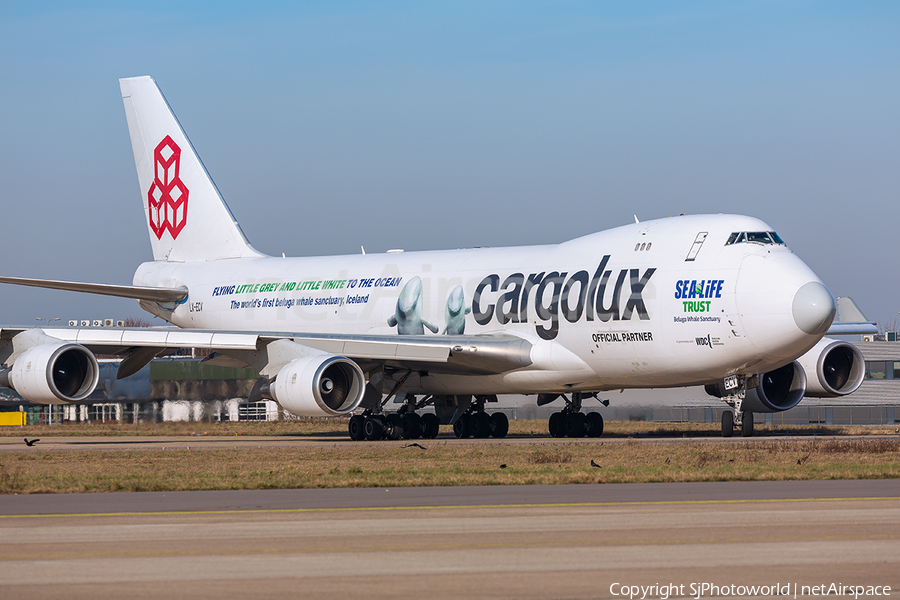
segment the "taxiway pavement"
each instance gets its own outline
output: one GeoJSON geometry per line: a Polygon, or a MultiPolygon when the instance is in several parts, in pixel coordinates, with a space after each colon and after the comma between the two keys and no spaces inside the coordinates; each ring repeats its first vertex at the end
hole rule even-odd
{"type": "Polygon", "coordinates": [[[682,593],[671,597],[693,597],[692,584],[787,586],[838,584],[900,587],[900,480],[826,481],[300,490],[0,496],[0,598],[319,598],[621,598],[622,585],[675,584],[682,593]]]}

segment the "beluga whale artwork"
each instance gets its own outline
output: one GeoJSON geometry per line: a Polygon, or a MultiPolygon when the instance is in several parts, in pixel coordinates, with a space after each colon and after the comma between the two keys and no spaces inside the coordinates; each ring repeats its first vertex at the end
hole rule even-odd
{"type": "Polygon", "coordinates": [[[457,285],[451,292],[448,297],[445,307],[445,328],[444,333],[448,335],[462,335],[465,331],[466,315],[471,314],[471,308],[465,305],[464,291],[462,285],[457,285]]]}
{"type": "Polygon", "coordinates": [[[401,335],[423,335],[426,328],[434,333],[438,333],[438,327],[428,322],[422,315],[422,297],[423,289],[420,276],[414,276],[406,283],[401,291],[397,300],[395,313],[389,317],[387,322],[390,327],[397,327],[397,332],[401,335]]]}

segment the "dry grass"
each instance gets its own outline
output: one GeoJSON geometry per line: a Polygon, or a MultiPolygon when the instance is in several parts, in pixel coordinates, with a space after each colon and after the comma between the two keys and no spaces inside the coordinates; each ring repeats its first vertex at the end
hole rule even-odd
{"type": "Polygon", "coordinates": [[[202,435],[253,436],[319,436],[324,435],[347,436],[347,419],[339,418],[321,419],[300,419],[280,421],[202,422],[171,421],[159,423],[146,422],[134,423],[70,423],[51,425],[32,425],[21,427],[0,427],[0,436],[46,437],[61,436],[71,437],[90,436],[186,436],[202,435]]]}
{"type": "MultiPolygon", "coordinates": [[[[108,423],[69,423],[58,425],[36,425],[21,427],[0,427],[0,436],[27,437],[80,436],[163,436],[196,435],[261,436],[347,436],[347,418],[310,418],[264,422],[220,422],[108,423]]],[[[719,423],[673,423],[634,421],[610,421],[605,424],[603,437],[691,438],[720,437],[719,423]]],[[[896,433],[896,426],[823,426],[815,425],[769,426],[756,424],[756,433],[762,435],[884,435],[896,433]]],[[[510,422],[509,436],[547,436],[547,420],[518,420],[510,422]]],[[[449,427],[442,427],[442,432],[449,435],[451,431],[449,427]]]]}
{"type": "Polygon", "coordinates": [[[422,449],[399,442],[376,444],[339,444],[310,447],[216,450],[86,451],[38,450],[0,454],[0,493],[30,493],[189,490],[482,485],[814,479],[900,478],[900,439],[808,440],[795,441],[761,440],[723,444],[697,441],[674,444],[640,444],[634,441],[605,445],[550,441],[533,445],[494,443],[461,445],[440,440],[420,441],[422,449]]]}

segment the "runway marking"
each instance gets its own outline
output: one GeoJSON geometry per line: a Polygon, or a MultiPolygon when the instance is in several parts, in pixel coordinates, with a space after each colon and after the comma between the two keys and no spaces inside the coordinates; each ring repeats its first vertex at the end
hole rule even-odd
{"type": "Polygon", "coordinates": [[[834,497],[828,498],[745,499],[719,500],[626,501],[567,503],[490,504],[462,505],[387,506],[381,507],[337,507],[274,509],[232,509],[185,511],[114,512],[104,513],[67,513],[0,515],[0,519],[46,518],[165,516],[190,515],[241,514],[262,514],[332,512],[401,511],[480,509],[545,508],[567,508],[590,507],[682,505],[744,504],[757,503],[858,501],[898,501],[900,497],[834,497]]]}
{"type": "Polygon", "coordinates": [[[107,552],[28,554],[0,556],[0,563],[18,560],[37,560],[99,558],[125,558],[182,556],[277,554],[295,553],[299,554],[349,552],[364,553],[392,551],[458,550],[528,548],[633,546],[693,544],[749,543],[798,542],[832,542],[848,540],[885,540],[900,539],[900,534],[890,534],[805,536],[780,536],[749,539],[745,536],[730,538],[709,538],[618,540],[563,542],[544,541],[539,542],[466,543],[444,544],[408,544],[398,545],[297,547],[221,550],[195,550],[107,552]]]}

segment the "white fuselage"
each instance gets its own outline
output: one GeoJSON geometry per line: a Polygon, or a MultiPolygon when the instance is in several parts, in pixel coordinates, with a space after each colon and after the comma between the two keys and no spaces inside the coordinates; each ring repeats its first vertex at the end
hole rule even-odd
{"type": "Polygon", "coordinates": [[[486,334],[502,332],[529,340],[533,365],[497,376],[417,375],[408,385],[429,393],[531,393],[693,385],[718,381],[729,375],[762,373],[790,362],[816,344],[822,334],[804,332],[796,322],[795,298],[800,287],[820,280],[785,244],[725,243],[733,232],[772,231],[768,225],[754,218],[729,215],[702,215],[671,218],[623,226],[556,245],[300,258],[241,258],[212,261],[144,263],[134,277],[136,286],[187,286],[190,298],[178,306],[141,305],[182,328],[305,333],[406,335],[486,334]]]}

